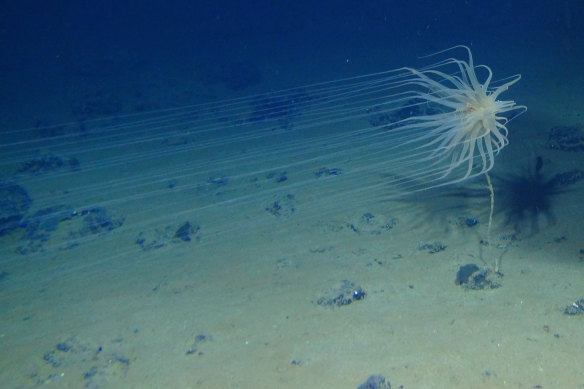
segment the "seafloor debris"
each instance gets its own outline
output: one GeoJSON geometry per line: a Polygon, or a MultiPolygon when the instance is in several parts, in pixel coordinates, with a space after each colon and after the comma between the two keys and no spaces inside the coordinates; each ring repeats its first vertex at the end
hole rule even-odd
{"type": "Polygon", "coordinates": [[[197,191],[201,194],[213,194],[216,196],[220,196],[224,195],[229,191],[225,188],[230,184],[229,178],[224,176],[211,176],[203,183],[197,184],[197,191]]]}
{"type": "Polygon", "coordinates": [[[211,335],[199,334],[200,335],[196,335],[194,341],[191,345],[186,351],[185,354],[188,355],[195,355],[202,356],[204,353],[200,350],[202,344],[210,342],[212,340],[212,336],[211,335]]]}
{"type": "Polygon", "coordinates": [[[295,196],[292,194],[287,194],[283,196],[276,196],[274,201],[270,202],[265,208],[265,210],[273,215],[278,217],[283,216],[288,217],[295,213],[296,209],[295,204],[295,196]]]}
{"type": "Polygon", "coordinates": [[[20,240],[23,244],[17,248],[17,252],[24,254],[38,251],[44,248],[44,244],[53,239],[55,232],[62,230],[59,234],[67,243],[59,248],[69,248],[78,244],[78,239],[86,236],[105,233],[121,226],[124,221],[123,217],[111,217],[107,210],[101,207],[91,207],[78,210],[71,206],[62,204],[52,206],[38,210],[31,215],[27,214],[32,202],[26,191],[18,185],[6,182],[0,182],[0,236],[10,233],[21,233],[20,240]]]}
{"type": "Polygon", "coordinates": [[[126,375],[130,367],[131,359],[124,352],[124,337],[119,337],[113,342],[105,344],[81,342],[74,336],[57,344],[49,350],[45,351],[42,357],[43,363],[28,375],[38,387],[45,386],[53,381],[60,380],[62,385],[69,386],[63,381],[71,380],[70,385],[78,385],[80,377],[84,383],[83,388],[100,388],[118,385],[120,379],[126,375]],[[79,377],[64,377],[61,372],[65,368],[73,368],[84,373],[79,377]],[[72,382],[77,379],[76,384],[72,382]],[[41,369],[42,373],[37,370],[41,369]]]}
{"type": "Polygon", "coordinates": [[[172,242],[190,242],[194,239],[198,240],[199,236],[196,234],[200,231],[200,226],[187,221],[179,226],[167,226],[163,228],[157,228],[151,231],[140,232],[135,241],[144,251],[164,247],[172,242]]]}
{"type": "Polygon", "coordinates": [[[355,301],[360,301],[364,299],[367,293],[358,285],[348,280],[342,280],[340,288],[332,288],[322,296],[318,298],[316,302],[318,305],[332,307],[336,306],[341,307],[350,304],[355,301]]]}
{"type": "Polygon", "coordinates": [[[419,246],[419,250],[427,250],[429,254],[434,254],[443,251],[447,248],[447,246],[438,241],[434,241],[436,242],[422,244],[419,246]]]}
{"type": "Polygon", "coordinates": [[[44,244],[52,239],[55,232],[62,230],[59,235],[66,237],[65,245],[59,248],[70,248],[77,245],[79,239],[90,235],[97,235],[109,232],[121,226],[124,222],[124,217],[112,217],[105,208],[99,207],[92,207],[80,210],[77,210],[70,206],[66,205],[59,205],[41,209],[31,216],[23,219],[19,225],[24,231],[21,239],[25,244],[19,247],[17,251],[22,254],[26,254],[44,249],[44,244]]]}
{"type": "Polygon", "coordinates": [[[266,176],[266,178],[270,180],[274,180],[275,182],[280,183],[288,180],[287,172],[285,171],[281,171],[279,172],[269,172],[266,176]]]}
{"type": "Polygon", "coordinates": [[[351,230],[357,233],[366,233],[374,235],[380,235],[384,231],[388,231],[394,228],[398,223],[396,219],[392,217],[387,217],[380,215],[375,215],[369,212],[366,212],[358,218],[358,220],[346,223],[346,227],[351,230]]]}
{"type": "Polygon", "coordinates": [[[550,129],[547,144],[550,149],[566,151],[584,151],[584,134],[582,130],[579,126],[557,126],[550,129]]]}
{"type": "Polygon", "coordinates": [[[473,217],[468,217],[463,219],[463,223],[462,224],[466,225],[468,227],[473,227],[479,224],[479,220],[473,217]]]}
{"type": "Polygon", "coordinates": [[[38,175],[60,170],[65,169],[75,171],[80,169],[80,162],[75,157],[65,157],[63,158],[53,154],[47,154],[37,158],[21,163],[17,169],[17,173],[24,173],[38,175]]]}
{"type": "Polygon", "coordinates": [[[575,169],[561,173],[555,174],[552,178],[558,186],[563,186],[572,185],[584,178],[584,172],[581,170],[575,169]]]}
{"type": "Polygon", "coordinates": [[[495,289],[501,287],[500,279],[503,275],[499,272],[495,272],[488,268],[480,268],[474,264],[468,264],[460,267],[456,275],[455,284],[463,286],[466,289],[472,290],[495,289]]]}
{"type": "Polygon", "coordinates": [[[27,193],[21,186],[8,182],[0,181],[0,236],[7,234],[18,228],[21,222],[32,203],[32,200],[27,193]]]}
{"type": "Polygon", "coordinates": [[[578,315],[583,315],[584,313],[584,298],[582,298],[578,300],[567,306],[564,311],[564,314],[573,316],[578,315]]]}
{"type": "Polygon", "coordinates": [[[329,176],[333,176],[342,175],[342,170],[339,168],[333,168],[321,167],[314,173],[317,178],[329,176]]]}
{"type": "Polygon", "coordinates": [[[379,214],[375,215],[370,212],[364,212],[366,213],[353,215],[345,220],[344,222],[320,221],[317,225],[325,232],[350,232],[360,234],[381,235],[382,233],[386,233],[397,227],[399,223],[399,220],[391,216],[387,216],[379,214]]]}

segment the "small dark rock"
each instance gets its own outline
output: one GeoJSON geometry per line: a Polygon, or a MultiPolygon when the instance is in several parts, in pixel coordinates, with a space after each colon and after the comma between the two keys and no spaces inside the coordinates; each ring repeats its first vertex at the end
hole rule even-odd
{"type": "Polygon", "coordinates": [[[469,281],[470,276],[474,273],[479,270],[478,266],[474,264],[468,264],[460,267],[457,273],[455,283],[457,285],[467,284],[469,281]]]}
{"type": "Polygon", "coordinates": [[[375,217],[372,213],[366,212],[368,213],[363,214],[361,218],[362,222],[369,224],[375,217]]]}
{"type": "Polygon", "coordinates": [[[209,177],[206,182],[217,187],[228,185],[229,181],[228,178],[224,177],[209,177]]]}
{"type": "Polygon", "coordinates": [[[468,227],[472,227],[477,225],[480,222],[477,219],[473,218],[467,218],[465,221],[465,222],[468,227]]]}
{"type": "Polygon", "coordinates": [[[193,226],[187,221],[177,230],[174,236],[174,237],[186,242],[190,242],[191,240],[191,235],[199,231],[200,227],[198,226],[193,226]]]}
{"type": "Polygon", "coordinates": [[[359,231],[355,226],[355,225],[351,223],[347,223],[347,225],[346,226],[354,232],[359,233],[359,231]]]}
{"type": "Polygon", "coordinates": [[[440,242],[432,242],[434,243],[430,243],[424,244],[419,246],[419,250],[428,250],[428,253],[433,254],[444,250],[448,247],[440,242]]]}
{"type": "Polygon", "coordinates": [[[123,364],[128,365],[130,364],[130,359],[122,356],[118,356],[114,354],[114,360],[115,360],[123,364]]]}
{"type": "Polygon", "coordinates": [[[352,293],[354,301],[355,300],[360,300],[365,298],[366,294],[367,293],[363,291],[361,287],[357,287],[352,293]]]}
{"type": "Polygon", "coordinates": [[[328,176],[335,175],[333,176],[342,175],[342,170],[338,168],[330,168],[322,167],[315,172],[315,175],[317,178],[325,176],[328,176]]]}
{"type": "Polygon", "coordinates": [[[564,314],[572,316],[579,315],[583,315],[584,313],[584,298],[583,298],[574,302],[566,307],[564,311],[564,314]]]}
{"type": "Polygon", "coordinates": [[[63,352],[67,352],[71,350],[73,346],[65,342],[63,342],[56,345],[56,349],[63,352]]]}
{"type": "Polygon", "coordinates": [[[195,342],[202,342],[206,341],[210,339],[210,336],[202,334],[200,334],[195,337],[195,342]]]}
{"type": "Polygon", "coordinates": [[[499,272],[495,272],[487,268],[483,268],[478,270],[474,272],[468,277],[467,282],[462,284],[466,289],[473,290],[495,289],[501,287],[501,284],[498,280],[502,278],[503,274],[499,272]]]}
{"type": "Polygon", "coordinates": [[[83,375],[84,379],[88,379],[94,376],[98,373],[99,370],[97,366],[92,366],[90,370],[83,375]]]}
{"type": "Polygon", "coordinates": [[[291,194],[288,194],[284,196],[278,196],[276,200],[265,207],[265,210],[273,215],[278,217],[283,216],[288,217],[295,213],[296,210],[295,205],[295,196],[291,194]]]}
{"type": "Polygon", "coordinates": [[[287,176],[287,172],[285,171],[281,171],[283,172],[271,172],[266,175],[266,178],[269,179],[273,179],[275,182],[280,183],[286,181],[287,181],[288,177],[287,176]]]}
{"type": "Polygon", "coordinates": [[[212,340],[212,336],[210,335],[208,335],[200,334],[196,336],[194,341],[191,346],[185,353],[187,355],[191,355],[195,354],[200,355],[198,356],[203,355],[203,352],[199,351],[199,348],[201,344],[206,343],[212,340]]]}
{"type": "Polygon", "coordinates": [[[48,352],[43,355],[43,360],[45,361],[53,367],[57,367],[61,366],[64,362],[63,358],[58,357],[55,355],[55,351],[50,351],[52,352],[48,352]]]}
{"type": "Polygon", "coordinates": [[[360,385],[357,389],[391,389],[391,385],[389,381],[385,381],[387,380],[381,375],[371,375],[367,380],[367,381],[360,385]]]}

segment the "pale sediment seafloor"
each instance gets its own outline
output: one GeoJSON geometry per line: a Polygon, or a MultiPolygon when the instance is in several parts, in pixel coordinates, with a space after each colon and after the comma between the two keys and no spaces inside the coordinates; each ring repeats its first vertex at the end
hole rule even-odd
{"type": "MultiPolygon", "coordinates": [[[[168,177],[162,173],[204,162],[209,156],[180,153],[154,163],[133,163],[113,171],[91,170],[105,159],[98,151],[77,159],[78,143],[58,153],[42,152],[24,157],[5,171],[5,180],[25,190],[26,196],[15,186],[4,185],[5,196],[12,196],[22,218],[6,225],[2,238],[2,379],[12,387],[81,386],[93,388],[155,387],[359,387],[370,375],[381,374],[395,387],[576,387],[584,383],[579,357],[584,351],[580,334],[584,316],[579,315],[584,259],[582,241],[579,170],[583,170],[582,151],[576,144],[584,135],[576,120],[578,112],[559,103],[540,113],[548,119],[538,124],[527,116],[511,128],[518,134],[535,133],[529,140],[529,157],[514,139],[494,168],[496,204],[505,204],[505,190],[495,177],[513,173],[528,177],[542,157],[540,184],[563,178],[565,193],[552,193],[550,215],[540,214],[536,232],[529,216],[517,228],[504,209],[496,212],[489,245],[485,245],[489,200],[479,179],[473,184],[480,196],[463,198],[449,195],[447,202],[434,196],[351,208],[349,198],[338,204],[338,213],[305,213],[306,200],[320,196],[305,180],[326,180],[332,184],[350,169],[350,162],[315,167],[311,171],[267,170],[241,185],[227,171],[208,169],[188,191],[189,177],[168,177]],[[108,202],[108,193],[63,193],[65,188],[112,180],[116,177],[141,177],[145,180],[115,193],[115,200],[133,197],[134,201],[108,202]],[[188,210],[222,197],[250,194],[256,188],[269,194],[227,210],[216,209],[193,216],[188,210]],[[500,273],[469,279],[460,274],[461,266],[473,264],[480,268],[492,268],[495,257],[502,257],[500,273]],[[62,202],[37,202],[39,192],[45,200],[52,193],[62,202]],[[77,203],[102,205],[77,208],[77,203]]],[[[159,139],[157,144],[137,145],[130,151],[138,153],[184,146],[193,140],[187,135],[159,139]]],[[[76,105],[77,115],[117,109],[95,97],[89,105],[76,105]]],[[[225,146],[225,158],[243,151],[225,146]]],[[[282,160],[294,161],[294,155],[281,155],[282,160]]],[[[38,133],[49,138],[63,134],[57,133],[38,133]]]]}

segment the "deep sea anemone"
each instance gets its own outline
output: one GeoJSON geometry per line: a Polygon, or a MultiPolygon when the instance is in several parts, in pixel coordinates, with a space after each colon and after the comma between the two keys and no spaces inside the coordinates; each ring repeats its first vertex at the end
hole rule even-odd
{"type": "Polygon", "coordinates": [[[426,174],[431,175],[438,186],[461,181],[473,176],[481,175],[492,169],[495,157],[508,143],[506,126],[510,119],[503,115],[514,111],[514,116],[526,110],[526,106],[520,106],[511,100],[499,100],[500,95],[521,79],[519,74],[496,86],[491,86],[492,70],[484,64],[475,66],[470,49],[465,46],[456,46],[466,50],[468,54],[468,61],[451,58],[443,61],[424,70],[405,68],[414,77],[404,81],[404,85],[416,91],[411,93],[419,105],[432,106],[432,113],[411,116],[392,124],[390,131],[403,135],[402,140],[396,147],[405,148],[414,147],[409,149],[411,158],[418,158],[417,163],[425,167],[426,174]],[[435,69],[454,65],[459,71],[452,73],[448,73],[435,69]],[[482,82],[478,79],[477,73],[480,69],[487,74],[482,82]],[[459,170],[456,175],[452,173],[459,170]]]}

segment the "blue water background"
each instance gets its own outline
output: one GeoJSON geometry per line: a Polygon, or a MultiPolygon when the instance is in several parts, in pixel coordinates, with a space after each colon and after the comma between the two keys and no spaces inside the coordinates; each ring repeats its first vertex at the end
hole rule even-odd
{"type": "MultiPolygon", "coordinates": [[[[290,86],[383,70],[413,64],[418,56],[458,44],[471,45],[479,61],[494,66],[519,63],[523,68],[514,72],[525,71],[526,57],[533,63],[551,58],[564,67],[576,62],[581,64],[584,29],[582,22],[584,2],[575,0],[547,1],[394,1],[382,0],[360,1],[209,1],[40,1],[4,1],[0,6],[1,27],[0,32],[0,71],[12,74],[14,78],[44,75],[47,79],[71,76],[106,76],[113,72],[155,70],[160,72],[212,67],[237,72],[230,64],[247,64],[243,71],[258,67],[261,78],[277,75],[277,84],[264,87],[290,86]],[[273,74],[265,75],[268,64],[273,74]]],[[[9,99],[11,90],[5,88],[1,99],[9,99]]],[[[239,85],[242,90],[251,85],[239,85]]]]}

